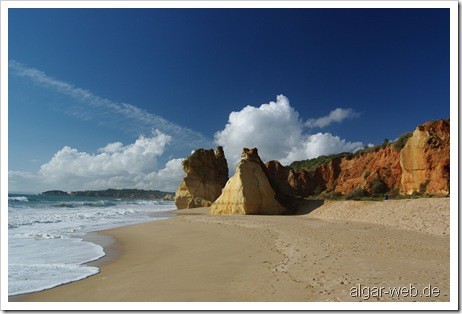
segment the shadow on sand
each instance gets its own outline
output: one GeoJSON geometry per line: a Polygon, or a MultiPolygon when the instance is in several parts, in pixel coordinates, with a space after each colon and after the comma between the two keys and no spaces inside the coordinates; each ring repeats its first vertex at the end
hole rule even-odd
{"type": "Polygon", "coordinates": [[[300,198],[302,199],[297,199],[297,200],[294,205],[296,209],[293,215],[306,215],[310,213],[324,204],[325,200],[311,200],[300,198]]]}

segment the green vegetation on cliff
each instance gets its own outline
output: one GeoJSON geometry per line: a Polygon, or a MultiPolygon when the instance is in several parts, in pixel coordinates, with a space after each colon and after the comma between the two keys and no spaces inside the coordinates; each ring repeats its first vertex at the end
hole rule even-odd
{"type": "Polygon", "coordinates": [[[410,137],[412,136],[412,132],[402,134],[394,143],[393,141],[393,148],[397,151],[401,151],[401,150],[405,145],[410,137]]]}
{"type": "Polygon", "coordinates": [[[334,160],[342,158],[349,158],[353,156],[353,154],[348,152],[343,152],[343,153],[327,155],[323,155],[316,158],[304,160],[302,161],[295,161],[290,164],[290,168],[291,168],[295,171],[304,170],[311,171],[309,170],[314,170],[317,168],[334,160]]]}
{"type": "Polygon", "coordinates": [[[354,152],[354,153],[347,152],[337,153],[339,154],[324,155],[311,159],[304,160],[300,161],[295,161],[290,164],[290,168],[295,171],[304,170],[308,171],[312,171],[321,166],[330,162],[341,158],[345,158],[349,159],[369,153],[373,152],[377,152],[381,149],[385,148],[388,146],[392,145],[395,150],[399,152],[405,145],[408,139],[412,136],[412,132],[408,132],[401,135],[397,140],[392,142],[385,138],[383,144],[365,147],[354,152]]]}

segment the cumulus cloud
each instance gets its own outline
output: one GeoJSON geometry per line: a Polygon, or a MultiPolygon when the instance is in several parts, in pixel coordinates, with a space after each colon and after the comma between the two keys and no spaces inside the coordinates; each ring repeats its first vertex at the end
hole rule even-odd
{"type": "Polygon", "coordinates": [[[75,190],[117,188],[155,189],[174,192],[184,175],[181,164],[183,158],[170,159],[163,167],[159,167],[157,158],[163,154],[166,147],[171,142],[171,137],[155,129],[150,137],[141,136],[133,143],[125,145],[119,142],[111,143],[99,149],[97,154],[81,152],[74,148],[66,146],[60,150],[46,163],[42,165],[37,174],[27,172],[9,171],[9,189],[13,191],[35,191],[34,185],[49,189],[75,190]]]}
{"type": "Polygon", "coordinates": [[[275,102],[264,104],[259,107],[247,106],[240,111],[231,113],[224,129],[215,133],[215,142],[223,147],[231,169],[240,161],[240,153],[243,147],[258,147],[260,156],[264,161],[277,160],[284,164],[289,164],[294,161],[316,157],[320,155],[335,153],[343,151],[352,151],[363,146],[362,142],[350,142],[328,133],[307,134],[305,127],[298,113],[290,104],[288,98],[283,95],[279,95],[275,102]]]}
{"type": "Polygon", "coordinates": [[[346,119],[350,119],[354,118],[359,117],[359,113],[356,112],[349,108],[348,109],[336,108],[336,109],[330,112],[329,115],[325,116],[315,119],[310,119],[305,122],[305,126],[309,128],[323,128],[335,122],[339,123],[346,119]]]}
{"type": "Polygon", "coordinates": [[[99,152],[106,153],[115,153],[121,151],[123,147],[123,143],[119,142],[113,142],[115,143],[110,143],[105,146],[106,147],[100,148],[98,150],[99,152]]]}
{"type": "Polygon", "coordinates": [[[347,142],[346,140],[328,133],[318,133],[311,135],[306,135],[302,141],[301,145],[293,148],[285,158],[281,159],[280,163],[289,164],[296,160],[312,159],[322,155],[327,155],[341,152],[354,151],[363,147],[362,142],[347,142]]]}
{"type": "Polygon", "coordinates": [[[175,192],[181,180],[185,175],[183,171],[182,162],[185,158],[178,158],[176,159],[172,159],[168,161],[163,169],[156,171],[151,172],[144,176],[134,179],[139,181],[135,185],[136,188],[147,189],[160,189],[164,191],[170,191],[175,192]]]}
{"type": "Polygon", "coordinates": [[[134,143],[126,146],[120,143],[112,143],[99,150],[101,154],[89,154],[85,152],[80,152],[76,149],[66,146],[56,153],[52,159],[41,167],[39,172],[46,178],[53,180],[67,179],[69,176],[85,178],[100,177],[109,177],[119,175],[125,175],[141,173],[157,167],[157,157],[163,153],[166,145],[172,138],[156,130],[151,137],[140,136],[134,143]]]}
{"type": "Polygon", "coordinates": [[[260,156],[265,156],[266,160],[273,159],[279,159],[285,156],[301,137],[302,123],[297,112],[289,105],[289,101],[284,95],[278,95],[276,101],[261,105],[260,107],[247,106],[238,112],[232,112],[229,116],[228,122],[224,129],[215,134],[215,140],[217,144],[223,146],[227,158],[230,164],[230,168],[233,168],[239,160],[240,153],[243,147],[258,147],[260,156]]]}
{"type": "Polygon", "coordinates": [[[97,190],[109,188],[134,188],[150,190],[157,190],[175,192],[181,180],[184,176],[181,163],[185,159],[181,158],[169,160],[162,169],[155,171],[126,175],[116,175],[107,177],[93,178],[92,180],[86,181],[81,183],[81,189],[97,190]]]}

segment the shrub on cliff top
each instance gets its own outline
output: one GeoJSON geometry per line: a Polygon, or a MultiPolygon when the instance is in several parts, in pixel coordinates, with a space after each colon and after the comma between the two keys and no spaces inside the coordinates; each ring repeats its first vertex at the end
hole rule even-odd
{"type": "Polygon", "coordinates": [[[295,161],[290,164],[290,167],[295,171],[302,170],[306,170],[308,171],[313,170],[319,167],[332,161],[343,157],[348,158],[352,156],[352,153],[344,152],[343,153],[327,155],[323,155],[316,158],[304,160],[302,161],[295,161]]]}
{"type": "Polygon", "coordinates": [[[361,156],[368,153],[373,152],[378,152],[382,147],[382,145],[375,145],[373,146],[367,146],[362,149],[355,151],[353,154],[354,157],[359,156],[361,156]]]}
{"type": "Polygon", "coordinates": [[[405,145],[410,137],[412,136],[412,132],[402,134],[394,143],[393,141],[393,148],[398,152],[402,150],[402,149],[405,145]]]}

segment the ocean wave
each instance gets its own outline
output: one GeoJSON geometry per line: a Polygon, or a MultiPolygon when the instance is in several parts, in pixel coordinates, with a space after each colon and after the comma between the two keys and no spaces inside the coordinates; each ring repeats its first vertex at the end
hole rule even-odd
{"type": "Polygon", "coordinates": [[[8,197],[8,202],[29,202],[28,198],[24,196],[17,196],[13,197],[8,197]]]}
{"type": "Polygon", "coordinates": [[[32,232],[28,233],[24,233],[24,236],[29,237],[31,237],[35,239],[59,239],[66,238],[62,235],[50,234],[51,233],[43,232],[32,232]]]}
{"type": "Polygon", "coordinates": [[[56,207],[74,208],[81,207],[107,207],[116,206],[116,204],[112,202],[101,200],[100,201],[90,202],[60,202],[53,205],[51,206],[56,207]]]}
{"type": "Polygon", "coordinates": [[[126,204],[131,205],[138,205],[142,206],[151,205],[157,205],[162,204],[158,202],[160,201],[152,200],[137,200],[133,201],[127,201],[126,204]]]}
{"type": "Polygon", "coordinates": [[[50,224],[59,223],[63,221],[64,220],[58,219],[50,219],[49,217],[45,217],[43,218],[28,220],[27,218],[23,219],[9,219],[8,225],[8,229],[12,229],[17,228],[22,226],[38,224],[50,224]]]}
{"type": "Polygon", "coordinates": [[[70,222],[74,223],[78,221],[90,223],[93,221],[98,221],[102,219],[109,219],[118,218],[120,219],[126,215],[130,215],[137,214],[137,211],[129,208],[117,208],[117,207],[110,209],[96,209],[100,206],[94,206],[97,208],[87,208],[87,210],[83,209],[78,211],[65,211],[54,213],[42,213],[38,212],[28,215],[10,215],[8,222],[8,229],[14,229],[22,226],[33,225],[65,223],[70,222]]]}

